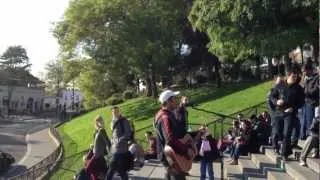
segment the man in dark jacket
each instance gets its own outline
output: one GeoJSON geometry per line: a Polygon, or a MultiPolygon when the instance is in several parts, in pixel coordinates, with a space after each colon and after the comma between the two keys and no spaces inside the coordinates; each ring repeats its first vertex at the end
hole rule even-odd
{"type": "Polygon", "coordinates": [[[155,123],[154,123],[157,134],[157,149],[159,158],[165,166],[166,173],[165,171],[165,179],[170,180],[185,180],[185,173],[177,171],[177,170],[170,166],[163,151],[166,144],[170,146],[175,152],[187,158],[191,157],[193,152],[184,144],[179,141],[180,134],[177,130],[183,128],[176,118],[175,111],[177,108],[177,102],[176,97],[180,92],[174,92],[170,90],[166,90],[160,94],[159,99],[162,106],[156,115],[155,119],[155,123]]]}
{"type": "Polygon", "coordinates": [[[122,180],[128,180],[127,168],[129,163],[129,155],[131,155],[128,148],[128,142],[130,139],[132,135],[132,130],[128,120],[120,114],[120,109],[116,106],[112,108],[112,110],[113,118],[111,123],[112,133],[112,146],[111,150],[112,156],[107,174],[106,179],[107,180],[112,180],[114,175],[116,171],[118,172],[122,180]]]}
{"type": "Polygon", "coordinates": [[[315,109],[319,104],[319,76],[318,74],[314,72],[314,68],[312,66],[312,62],[308,61],[306,65],[305,66],[304,70],[306,77],[304,87],[305,99],[305,103],[302,109],[302,115],[301,122],[300,137],[301,139],[305,139],[309,132],[308,132],[310,128],[315,113],[315,109]]]}
{"type": "Polygon", "coordinates": [[[293,122],[298,110],[303,104],[304,95],[303,92],[300,92],[299,87],[296,82],[298,77],[297,72],[291,71],[288,75],[286,83],[282,83],[275,86],[272,90],[270,95],[270,99],[272,106],[276,107],[274,114],[273,135],[273,145],[276,152],[279,152],[278,140],[283,138],[282,145],[282,149],[281,153],[283,160],[287,160],[287,157],[292,153],[291,142],[291,137],[293,122]]]}

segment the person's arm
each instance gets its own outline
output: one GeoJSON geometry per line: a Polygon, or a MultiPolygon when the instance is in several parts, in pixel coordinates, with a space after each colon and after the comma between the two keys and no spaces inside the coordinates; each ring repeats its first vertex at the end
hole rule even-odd
{"type": "Polygon", "coordinates": [[[173,134],[173,131],[169,121],[169,119],[167,115],[163,115],[162,120],[163,125],[162,127],[164,134],[163,132],[164,137],[166,140],[167,144],[173,148],[175,152],[183,155],[187,155],[188,149],[185,144],[181,143],[173,134]]]}
{"type": "Polygon", "coordinates": [[[107,146],[107,147],[109,150],[111,146],[111,142],[107,135],[106,131],[104,130],[106,129],[102,129],[100,130],[101,132],[102,139],[107,146]]]}
{"type": "Polygon", "coordinates": [[[277,102],[279,95],[279,93],[277,89],[276,88],[276,87],[272,89],[271,90],[269,97],[269,101],[273,107],[276,107],[277,106],[277,102]]]}
{"type": "MultiPolygon", "coordinates": [[[[124,119],[120,120],[123,121],[118,123],[123,123],[122,126],[123,124],[123,131],[124,131],[121,137],[119,137],[119,139],[120,141],[129,140],[131,135],[132,130],[128,120],[124,119]]],[[[116,127],[118,128],[121,128],[121,124],[120,124],[116,127]]]]}

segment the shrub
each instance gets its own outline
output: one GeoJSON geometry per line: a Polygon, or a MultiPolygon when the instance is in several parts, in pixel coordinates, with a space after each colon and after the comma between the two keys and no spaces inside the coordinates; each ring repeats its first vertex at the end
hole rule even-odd
{"type": "Polygon", "coordinates": [[[119,104],[123,102],[123,99],[121,97],[111,96],[110,99],[109,97],[107,101],[109,105],[115,105],[119,104]]]}
{"type": "Polygon", "coordinates": [[[126,99],[131,99],[135,97],[135,93],[131,90],[127,90],[123,92],[123,98],[126,99]]]}

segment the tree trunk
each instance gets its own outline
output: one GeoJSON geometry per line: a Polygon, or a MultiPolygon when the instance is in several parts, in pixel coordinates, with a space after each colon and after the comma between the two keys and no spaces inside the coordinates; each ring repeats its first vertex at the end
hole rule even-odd
{"type": "Polygon", "coordinates": [[[273,78],[273,71],[272,58],[269,58],[268,56],[268,70],[269,78],[273,78]]]}
{"type": "Polygon", "coordinates": [[[256,56],[255,58],[256,68],[255,75],[257,80],[258,80],[262,79],[260,77],[261,72],[260,69],[260,56],[256,56]]]}
{"type": "Polygon", "coordinates": [[[150,78],[151,82],[150,80],[151,83],[152,97],[157,98],[158,96],[158,92],[156,82],[155,74],[152,70],[151,75],[151,80],[150,78]]]}
{"type": "Polygon", "coordinates": [[[240,70],[241,68],[240,69],[241,65],[241,61],[236,61],[233,66],[231,72],[231,76],[233,80],[234,80],[238,79],[241,74],[240,70]]]}
{"type": "Polygon", "coordinates": [[[152,87],[150,86],[152,86],[150,77],[148,76],[150,75],[147,75],[146,80],[146,95],[147,97],[151,97],[152,95],[152,87]]]}
{"type": "Polygon", "coordinates": [[[217,87],[220,88],[221,86],[221,73],[222,71],[220,67],[220,63],[216,63],[215,67],[214,65],[215,70],[215,74],[216,82],[217,87]]]}

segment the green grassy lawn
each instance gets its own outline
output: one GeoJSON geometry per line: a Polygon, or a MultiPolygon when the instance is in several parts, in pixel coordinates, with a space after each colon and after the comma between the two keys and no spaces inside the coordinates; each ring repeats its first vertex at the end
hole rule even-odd
{"type": "MultiPolygon", "coordinates": [[[[259,84],[255,83],[234,85],[226,85],[222,88],[218,89],[214,87],[200,87],[192,89],[183,90],[181,94],[189,96],[190,100],[196,104],[198,108],[225,114],[230,114],[264,101],[265,101],[267,92],[271,89],[271,82],[265,82],[259,84]]],[[[51,179],[71,179],[74,174],[72,171],[78,171],[82,166],[82,152],[87,149],[92,142],[94,129],[94,119],[97,115],[101,115],[105,120],[105,124],[107,132],[110,136],[111,131],[110,127],[111,113],[110,107],[105,107],[93,111],[76,118],[62,125],[58,129],[63,139],[64,149],[64,159],[59,169],[51,179]]],[[[137,139],[143,140],[143,135],[146,130],[153,130],[151,125],[152,125],[154,115],[161,105],[155,99],[144,97],[140,97],[127,101],[120,105],[122,114],[130,120],[134,122],[137,133],[136,134],[137,139]]],[[[214,116],[211,114],[189,108],[189,123],[205,123],[218,118],[218,116],[214,116]]],[[[141,141],[144,146],[146,145],[141,141]]]]}

